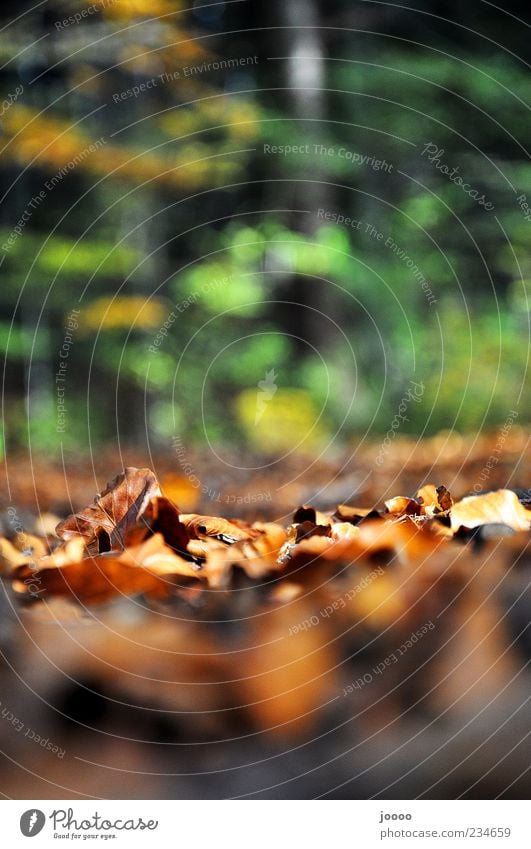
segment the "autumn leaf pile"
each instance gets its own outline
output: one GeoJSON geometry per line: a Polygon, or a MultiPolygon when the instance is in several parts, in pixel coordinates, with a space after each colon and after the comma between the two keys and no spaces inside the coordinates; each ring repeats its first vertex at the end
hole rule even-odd
{"type": "Polygon", "coordinates": [[[413,497],[399,496],[387,500],[381,508],[339,505],[333,513],[323,513],[310,506],[298,507],[289,526],[268,522],[249,522],[180,512],[179,507],[164,495],[152,471],[129,467],[111,483],[89,506],[59,523],[54,533],[41,536],[22,534],[0,540],[0,563],[15,592],[31,601],[62,595],[83,605],[103,602],[120,595],[142,595],[153,600],[177,596],[193,600],[208,591],[230,589],[239,571],[255,582],[275,578],[272,591],[278,600],[291,600],[303,591],[303,571],[317,561],[321,564],[338,562],[354,569],[371,558],[386,557],[405,565],[427,559],[436,551],[476,539],[508,535],[531,528],[528,494],[505,489],[469,496],[455,501],[444,486],[425,485],[413,497]]]}

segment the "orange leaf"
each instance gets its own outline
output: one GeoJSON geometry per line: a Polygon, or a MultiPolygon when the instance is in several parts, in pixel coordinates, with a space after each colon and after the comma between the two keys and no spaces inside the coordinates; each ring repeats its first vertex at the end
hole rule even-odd
{"type": "Polygon", "coordinates": [[[368,517],[375,518],[380,514],[373,508],[364,508],[341,504],[337,506],[334,516],[341,521],[347,521],[357,525],[364,519],[368,517]]]}
{"type": "Polygon", "coordinates": [[[189,578],[202,578],[200,571],[165,545],[161,534],[155,534],[139,545],[130,547],[120,552],[108,552],[82,559],[83,544],[81,538],[73,539],[55,553],[40,560],[37,569],[26,566],[17,567],[13,588],[19,592],[28,592],[28,579],[39,588],[39,596],[46,595],[72,596],[80,602],[95,603],[105,601],[117,594],[136,594],[141,593],[161,597],[169,594],[172,589],[171,578],[182,576],[189,578]]]}
{"type": "Polygon", "coordinates": [[[440,512],[444,512],[451,508],[453,501],[449,491],[444,485],[436,486],[432,484],[427,484],[418,491],[416,497],[422,506],[421,513],[428,515],[434,515],[440,512]]]}
{"type": "Polygon", "coordinates": [[[158,483],[153,473],[148,469],[138,469],[130,467],[112,481],[103,492],[94,499],[94,503],[86,508],[80,513],[75,513],[59,524],[56,530],[58,536],[66,540],[78,535],[83,537],[91,553],[98,553],[124,547],[124,537],[128,529],[135,525],[152,497],[161,495],[158,483]]]}
{"type": "Polygon", "coordinates": [[[259,536],[259,532],[242,522],[234,522],[218,517],[214,517],[195,514],[180,514],[180,520],[187,529],[199,538],[213,538],[228,544],[243,540],[253,539],[259,536]]]}

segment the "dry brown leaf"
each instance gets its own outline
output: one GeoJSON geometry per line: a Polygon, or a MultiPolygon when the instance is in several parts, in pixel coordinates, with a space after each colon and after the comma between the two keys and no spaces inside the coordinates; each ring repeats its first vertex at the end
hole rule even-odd
{"type": "Polygon", "coordinates": [[[434,551],[443,540],[416,526],[412,519],[406,517],[403,521],[397,522],[392,520],[378,519],[367,520],[355,529],[359,533],[336,540],[325,537],[310,537],[295,545],[287,543],[281,553],[281,562],[285,563],[294,558],[321,557],[326,560],[356,560],[361,557],[385,551],[390,551],[397,555],[400,561],[409,563],[434,551]]]}
{"type": "Polygon", "coordinates": [[[254,523],[253,529],[258,530],[261,534],[253,540],[244,541],[238,544],[238,548],[241,552],[242,558],[235,564],[243,569],[250,578],[259,578],[279,569],[278,558],[279,553],[286,539],[286,530],[276,523],[254,523]]]}
{"type": "Polygon", "coordinates": [[[416,495],[417,500],[423,505],[423,512],[429,513],[433,513],[433,508],[437,508],[439,506],[436,486],[433,484],[427,484],[420,489],[419,489],[416,495]]]}
{"type": "Polygon", "coordinates": [[[443,541],[443,539],[435,537],[425,530],[418,527],[411,518],[406,518],[400,522],[372,520],[361,525],[359,537],[351,542],[353,547],[358,547],[363,554],[374,553],[388,549],[395,552],[399,560],[405,563],[411,563],[418,559],[422,559],[435,551],[443,541]]]}
{"type": "Polygon", "coordinates": [[[188,553],[198,560],[205,560],[209,556],[210,552],[218,549],[222,550],[226,550],[226,545],[213,538],[206,538],[204,539],[191,539],[187,546],[188,553]]]}
{"type": "Polygon", "coordinates": [[[215,517],[196,514],[180,514],[180,520],[190,533],[201,539],[213,538],[228,544],[232,544],[238,541],[253,539],[259,536],[259,532],[242,522],[230,521],[219,517],[215,517]]]}
{"type": "Polygon", "coordinates": [[[321,525],[317,525],[308,519],[297,524],[294,524],[289,527],[287,533],[287,539],[291,542],[296,543],[313,536],[320,536],[329,537],[331,534],[331,524],[321,525]]]}
{"type": "Polygon", "coordinates": [[[50,536],[52,537],[56,535],[56,528],[61,519],[53,513],[49,512],[44,512],[39,515],[35,521],[34,528],[35,533],[41,536],[50,536]]]}
{"type": "Polygon", "coordinates": [[[165,545],[161,534],[155,534],[139,545],[130,547],[120,552],[110,552],[82,558],[83,543],[80,538],[70,540],[66,545],[49,557],[42,558],[37,569],[26,566],[19,567],[15,573],[13,586],[16,592],[29,593],[29,579],[39,588],[39,598],[48,595],[70,596],[80,602],[95,603],[105,601],[117,594],[136,594],[141,593],[158,597],[168,595],[172,589],[171,577],[202,578],[200,571],[165,545]]]}
{"type": "Polygon", "coordinates": [[[421,511],[421,506],[419,502],[414,499],[402,496],[397,496],[384,502],[389,513],[397,517],[405,515],[418,515],[421,511]]]}
{"type": "Polygon", "coordinates": [[[10,540],[6,538],[0,538],[0,570],[9,572],[17,566],[36,561],[42,557],[49,554],[49,548],[45,540],[33,535],[22,532],[17,534],[10,540]]]}
{"type": "Polygon", "coordinates": [[[444,485],[436,486],[433,484],[427,484],[418,491],[415,498],[421,503],[422,508],[420,513],[430,516],[436,515],[441,512],[446,512],[451,508],[453,501],[449,491],[444,485]]]}
{"type": "Polygon", "coordinates": [[[304,589],[302,585],[293,581],[283,580],[274,587],[269,596],[269,600],[273,603],[280,604],[287,604],[293,601],[301,595],[304,589]]]}
{"type": "MultiPolygon", "coordinates": [[[[258,534],[254,539],[239,541],[228,547],[212,540],[207,541],[207,546],[204,550],[206,558],[204,566],[204,574],[212,588],[225,586],[228,582],[233,567],[237,567],[243,570],[251,579],[258,579],[281,569],[282,565],[278,560],[279,553],[286,539],[286,530],[276,523],[255,523],[252,528],[258,534]]],[[[199,551],[192,540],[189,547],[192,551],[199,551]]],[[[204,546],[205,542],[199,543],[204,546]]]]}
{"type": "Polygon", "coordinates": [[[527,510],[520,502],[517,495],[512,491],[505,488],[489,493],[466,497],[452,506],[450,516],[452,529],[456,531],[462,526],[468,528],[473,528],[483,525],[493,523],[506,525],[516,530],[529,530],[531,523],[531,510],[527,510]]]}
{"type": "Polygon", "coordinates": [[[65,540],[82,535],[91,554],[124,548],[126,532],[136,524],[152,497],[162,495],[155,475],[148,468],[140,469],[128,467],[108,485],[104,491],[94,499],[94,503],[79,513],[75,513],[59,524],[56,529],[57,535],[65,540]]]}
{"type": "Polygon", "coordinates": [[[17,533],[13,539],[13,544],[19,551],[31,554],[32,560],[46,555],[51,551],[46,540],[38,536],[24,532],[17,533]]]}
{"type": "Polygon", "coordinates": [[[210,588],[214,589],[218,589],[226,587],[230,580],[234,559],[231,552],[232,545],[229,549],[225,544],[214,539],[200,541],[206,558],[203,568],[203,573],[207,580],[210,588]]]}
{"type": "Polygon", "coordinates": [[[199,579],[213,588],[228,586],[234,566],[256,581],[281,571],[286,590],[278,589],[272,597],[279,601],[295,601],[302,585],[290,586],[290,575],[302,564],[305,578],[320,573],[320,580],[333,570],[330,562],[341,561],[361,564],[368,559],[384,563],[392,556],[397,564],[432,563],[442,560],[429,556],[445,544],[459,527],[471,528],[490,523],[507,525],[514,530],[528,530],[531,524],[531,511],[524,508],[513,491],[505,490],[466,498],[454,505],[447,487],[429,484],[420,489],[415,499],[399,496],[385,501],[387,512],[383,515],[372,509],[339,505],[333,518],[306,504],[296,509],[293,524],[287,529],[276,523],[249,523],[193,513],[180,515],[177,505],[161,494],[155,475],[148,469],[127,468],[88,508],[58,524],[57,531],[65,542],[50,554],[47,541],[24,533],[12,540],[0,539],[0,564],[12,574],[16,591],[35,596],[66,596],[90,603],[106,600],[120,593],[161,597],[173,593],[194,602],[202,591],[199,579]],[[178,587],[178,578],[185,579],[185,587],[178,587]]]}
{"type": "Polygon", "coordinates": [[[435,536],[449,538],[453,538],[454,532],[449,525],[438,520],[432,516],[433,517],[421,517],[421,519],[425,520],[422,526],[426,531],[435,536]]]}
{"type": "Polygon", "coordinates": [[[138,566],[154,572],[159,575],[170,575],[194,578],[204,578],[202,568],[180,556],[170,547],[166,544],[161,534],[155,534],[137,547],[129,547],[124,552],[130,559],[131,565],[138,566]]]}
{"type": "Polygon", "coordinates": [[[343,522],[350,522],[356,525],[366,518],[377,518],[380,514],[373,508],[363,508],[342,504],[338,505],[333,516],[343,522]]]}
{"type": "Polygon", "coordinates": [[[298,507],[293,516],[293,523],[311,522],[315,525],[329,526],[331,522],[331,517],[310,505],[303,505],[298,507]]]}
{"type": "Polygon", "coordinates": [[[127,545],[137,544],[152,534],[161,533],[166,544],[181,554],[187,552],[187,546],[190,540],[190,533],[180,519],[179,511],[176,505],[166,497],[153,495],[138,518],[136,524],[127,529],[125,535],[125,541],[127,545]]]}

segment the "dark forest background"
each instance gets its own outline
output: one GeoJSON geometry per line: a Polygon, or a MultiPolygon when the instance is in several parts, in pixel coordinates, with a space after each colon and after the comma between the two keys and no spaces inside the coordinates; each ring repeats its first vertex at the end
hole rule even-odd
{"type": "Polygon", "coordinates": [[[203,3],[136,0],[25,3],[4,1],[0,15],[0,183],[0,344],[4,360],[3,451],[27,446],[55,457],[62,450],[81,452],[112,441],[164,450],[178,437],[195,444],[222,444],[263,452],[309,452],[388,432],[402,403],[401,433],[496,430],[514,413],[525,423],[531,268],[531,167],[528,155],[530,30],[528,4],[474,2],[366,2],[339,0],[203,3]],[[420,400],[411,400],[411,386],[418,386],[420,400]]]}

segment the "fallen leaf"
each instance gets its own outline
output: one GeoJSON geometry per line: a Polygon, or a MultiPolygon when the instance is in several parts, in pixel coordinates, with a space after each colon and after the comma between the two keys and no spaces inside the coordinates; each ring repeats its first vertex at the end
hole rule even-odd
{"type": "Polygon", "coordinates": [[[421,513],[431,516],[435,515],[441,512],[446,512],[451,508],[453,501],[449,491],[444,485],[436,486],[433,484],[427,484],[418,491],[415,498],[420,502],[422,506],[421,513]]]}
{"type": "Polygon", "coordinates": [[[349,522],[335,522],[330,528],[330,536],[335,540],[350,540],[359,537],[359,529],[357,525],[354,525],[349,522]]]}
{"type": "Polygon", "coordinates": [[[297,524],[293,524],[288,530],[288,539],[297,543],[312,536],[330,536],[331,528],[331,524],[321,525],[316,524],[312,521],[306,520],[297,524]]]}
{"type": "Polygon", "coordinates": [[[255,538],[259,536],[259,532],[242,522],[234,522],[218,517],[207,516],[195,514],[180,514],[180,520],[187,529],[199,538],[213,538],[228,544],[232,544],[238,541],[255,538]]]}
{"type": "Polygon", "coordinates": [[[58,524],[57,531],[64,542],[50,553],[48,540],[26,534],[10,539],[0,539],[0,565],[12,575],[15,591],[37,597],[58,595],[87,603],[103,601],[117,594],[143,594],[156,598],[173,594],[196,605],[206,583],[211,589],[229,587],[234,568],[243,571],[253,582],[279,574],[282,580],[270,597],[279,601],[296,600],[301,587],[333,577],[335,560],[343,565],[379,563],[407,566],[433,563],[435,572],[446,562],[445,555],[432,558],[431,553],[447,551],[451,558],[451,538],[462,528],[458,536],[469,537],[479,525],[486,536],[510,530],[528,530],[531,524],[531,510],[525,509],[514,492],[506,490],[466,498],[454,505],[447,487],[428,484],[418,491],[415,499],[399,496],[386,500],[386,514],[371,509],[339,504],[332,518],[309,505],[298,507],[288,529],[274,522],[250,524],[240,520],[190,513],[181,515],[175,503],[161,494],[155,475],[148,469],[126,468],[88,508],[58,524]],[[301,580],[291,580],[302,565],[301,580]]]}
{"type": "Polygon", "coordinates": [[[453,500],[449,491],[444,485],[439,485],[436,489],[438,501],[438,505],[443,512],[447,511],[451,508],[453,504],[453,500]]]}
{"type": "Polygon", "coordinates": [[[155,475],[148,468],[140,469],[128,467],[108,485],[104,491],[94,499],[94,503],[86,508],[80,513],[75,513],[59,524],[56,529],[57,535],[66,541],[75,536],[82,536],[85,540],[88,550],[92,554],[123,548],[126,532],[136,524],[152,497],[162,495],[155,475]]]}
{"type": "Polygon", "coordinates": [[[45,539],[22,531],[14,536],[12,541],[15,548],[23,553],[31,555],[32,559],[35,559],[47,555],[49,552],[49,547],[45,539]]]}
{"type": "Polygon", "coordinates": [[[54,514],[49,512],[45,512],[40,514],[35,521],[34,528],[37,535],[44,536],[56,536],[56,529],[57,525],[60,521],[59,517],[54,514]]]}
{"type": "Polygon", "coordinates": [[[84,545],[81,538],[73,539],[53,554],[40,560],[35,568],[24,565],[15,570],[13,588],[20,593],[29,593],[29,579],[38,586],[40,599],[47,594],[71,597],[81,603],[98,603],[109,599],[118,594],[144,594],[156,597],[164,597],[172,592],[172,579],[177,577],[196,578],[202,577],[198,569],[175,553],[172,549],[165,545],[162,535],[155,534],[139,545],[130,547],[119,552],[109,552],[82,558],[84,545]]]}
{"type": "MultiPolygon", "coordinates": [[[[43,569],[56,568],[61,568],[76,563],[81,562],[85,553],[85,543],[83,538],[79,536],[70,539],[56,549],[50,554],[40,558],[33,563],[33,569],[39,571],[43,569]]],[[[24,562],[28,565],[28,557],[24,562]]]]}
{"type": "Polygon", "coordinates": [[[414,499],[402,496],[397,496],[384,502],[388,512],[398,517],[405,515],[418,515],[421,511],[421,506],[419,502],[414,499]]]}
{"type": "Polygon", "coordinates": [[[407,517],[401,522],[374,520],[362,524],[359,529],[359,537],[352,541],[351,545],[358,548],[362,554],[377,553],[387,549],[394,551],[400,561],[404,563],[412,563],[416,560],[424,558],[434,552],[444,540],[440,538],[435,537],[426,530],[417,526],[412,518],[407,517]]]}
{"type": "Polygon", "coordinates": [[[270,601],[277,604],[287,604],[300,596],[303,592],[303,586],[300,584],[293,581],[285,580],[275,586],[271,592],[269,598],[270,601]]]}
{"type": "Polygon", "coordinates": [[[347,521],[356,525],[368,518],[378,518],[380,514],[378,511],[373,508],[362,508],[341,504],[339,504],[333,516],[341,521],[347,521]]]}
{"type": "Polygon", "coordinates": [[[139,516],[136,523],[128,528],[125,533],[125,542],[129,545],[140,542],[148,536],[155,533],[161,533],[166,544],[181,554],[185,553],[190,539],[190,533],[181,520],[177,506],[167,498],[162,496],[153,496],[149,501],[139,516]]]}
{"type": "Polygon", "coordinates": [[[6,538],[0,538],[0,571],[7,572],[11,571],[16,567],[27,563],[30,561],[34,562],[50,552],[45,540],[27,533],[18,533],[10,540],[6,538]]]}
{"type": "Polygon", "coordinates": [[[309,505],[301,505],[295,512],[293,518],[293,523],[298,523],[309,522],[318,525],[329,526],[331,520],[329,516],[309,505]]]}

